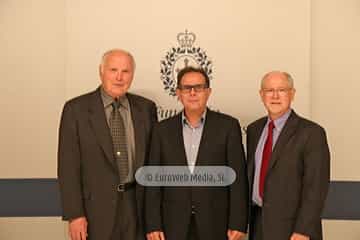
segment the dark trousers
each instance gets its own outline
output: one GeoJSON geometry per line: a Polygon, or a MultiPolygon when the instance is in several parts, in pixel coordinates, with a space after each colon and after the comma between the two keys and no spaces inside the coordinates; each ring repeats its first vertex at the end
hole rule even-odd
{"type": "Polygon", "coordinates": [[[261,207],[256,206],[252,206],[251,209],[250,227],[249,232],[249,240],[263,240],[262,227],[262,211],[261,207]]]}
{"type": "Polygon", "coordinates": [[[135,240],[144,239],[144,236],[141,235],[140,229],[137,229],[137,217],[136,206],[135,187],[125,192],[118,192],[117,209],[116,216],[112,235],[111,240],[135,240]]]}
{"type": "Polygon", "coordinates": [[[190,223],[188,232],[187,237],[188,240],[199,240],[195,218],[195,214],[192,214],[190,223]]]}

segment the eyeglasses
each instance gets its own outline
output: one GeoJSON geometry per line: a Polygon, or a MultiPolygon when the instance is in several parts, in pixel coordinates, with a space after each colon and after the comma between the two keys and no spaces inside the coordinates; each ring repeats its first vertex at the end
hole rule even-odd
{"type": "Polygon", "coordinates": [[[194,88],[194,91],[198,93],[198,92],[202,92],[209,87],[208,86],[207,84],[197,84],[195,85],[182,85],[178,86],[178,89],[182,91],[184,93],[190,93],[194,88]]]}
{"type": "Polygon", "coordinates": [[[279,95],[280,96],[285,96],[288,92],[292,90],[294,88],[285,88],[273,89],[269,89],[265,88],[261,90],[266,96],[273,96],[274,94],[275,93],[279,95]]]}

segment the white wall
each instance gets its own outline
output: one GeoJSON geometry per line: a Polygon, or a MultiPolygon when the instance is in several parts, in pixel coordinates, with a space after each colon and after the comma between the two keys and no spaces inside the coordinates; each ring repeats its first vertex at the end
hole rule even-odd
{"type": "MultiPolygon", "coordinates": [[[[213,94],[210,100],[212,106],[239,118],[242,124],[246,124],[265,114],[257,93],[260,79],[265,72],[275,69],[288,71],[294,76],[297,93],[294,107],[298,113],[321,123],[327,130],[332,153],[332,180],[359,180],[356,136],[360,135],[359,122],[360,115],[355,97],[360,89],[357,72],[359,68],[360,2],[356,0],[313,0],[299,1],[277,0],[225,0],[221,2],[200,0],[171,1],[167,0],[147,1],[131,1],[109,0],[103,3],[88,0],[66,1],[30,0],[0,0],[0,64],[1,86],[0,151],[1,159],[0,178],[23,178],[56,177],[57,131],[61,109],[65,100],[96,88],[99,83],[97,69],[101,54],[109,48],[120,47],[133,52],[137,62],[137,70],[132,90],[154,99],[161,106],[168,108],[179,108],[176,99],[167,95],[160,79],[160,61],[171,47],[177,46],[176,35],[186,29],[197,34],[195,45],[201,47],[213,61],[214,78],[212,82],[213,94]]],[[[66,239],[66,226],[57,218],[0,218],[0,239],[66,239]],[[47,232],[40,229],[54,229],[47,232]]],[[[359,222],[324,221],[325,239],[359,239],[359,222]]]]}
{"type": "Polygon", "coordinates": [[[1,166],[0,171],[0,178],[54,177],[56,173],[56,163],[55,159],[56,153],[58,120],[62,105],[65,99],[65,58],[66,48],[65,41],[66,37],[64,20],[65,16],[65,7],[63,2],[42,0],[33,1],[23,0],[0,0],[0,49],[1,57],[0,61],[1,91],[0,99],[1,107],[0,130],[1,134],[0,145],[1,166]]]}
{"type": "MultiPolygon", "coordinates": [[[[318,0],[312,1],[311,10],[311,57],[311,117],[320,123],[326,128],[331,149],[331,180],[360,181],[360,176],[359,172],[360,166],[358,151],[359,147],[360,125],[359,95],[360,89],[360,81],[358,72],[360,68],[360,1],[356,0],[318,0]]],[[[353,240],[360,239],[360,221],[342,221],[326,220],[324,224],[325,239],[349,239],[353,240]]]]}
{"type": "Polygon", "coordinates": [[[360,175],[358,170],[360,166],[357,150],[359,148],[360,122],[360,110],[359,105],[360,81],[358,72],[360,68],[360,1],[356,0],[347,0],[343,1],[331,0],[315,0],[312,5],[312,59],[311,63],[312,74],[311,97],[312,102],[311,107],[311,114],[314,119],[322,123],[326,128],[328,133],[331,146],[333,160],[332,163],[332,178],[338,180],[351,180],[360,181],[360,175]]]}

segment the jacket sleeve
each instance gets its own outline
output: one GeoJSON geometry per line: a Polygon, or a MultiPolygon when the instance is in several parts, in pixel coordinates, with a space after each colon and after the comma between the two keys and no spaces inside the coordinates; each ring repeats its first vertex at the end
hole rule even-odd
{"type": "Polygon", "coordinates": [[[80,151],[79,138],[76,118],[75,118],[71,104],[66,103],[62,113],[59,131],[58,152],[58,180],[60,191],[63,215],[63,220],[68,220],[83,216],[85,216],[82,198],[81,176],[80,151]]]}
{"type": "Polygon", "coordinates": [[[246,167],[245,156],[242,141],[241,129],[240,125],[238,121],[233,121],[233,122],[227,141],[227,155],[229,167],[230,167],[235,171],[236,175],[236,179],[234,183],[230,186],[230,199],[229,220],[229,224],[228,228],[232,230],[237,230],[243,232],[247,232],[248,214],[248,181],[246,167]]]}
{"type": "Polygon", "coordinates": [[[325,132],[321,127],[317,126],[310,129],[310,135],[306,143],[303,158],[304,167],[303,180],[303,185],[301,199],[301,205],[297,217],[294,232],[306,235],[312,237],[319,222],[326,198],[327,194],[330,177],[330,155],[325,132]]]}
{"type": "MultiPolygon", "coordinates": [[[[147,233],[155,231],[161,231],[162,227],[161,208],[161,204],[162,196],[160,187],[151,187],[147,186],[149,187],[145,187],[145,225],[147,233]]],[[[153,166],[159,166],[161,163],[161,142],[158,124],[155,124],[152,134],[151,144],[148,165],[153,166]]]]}

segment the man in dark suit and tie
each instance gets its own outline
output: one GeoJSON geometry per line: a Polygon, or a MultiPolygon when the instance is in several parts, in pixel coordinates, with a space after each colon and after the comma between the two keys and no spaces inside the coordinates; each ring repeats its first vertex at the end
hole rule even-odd
{"type": "Polygon", "coordinates": [[[250,186],[250,198],[252,203],[250,210],[250,240],[322,240],[321,215],[328,189],[330,170],[330,156],[325,132],[323,128],[317,124],[301,117],[292,110],[291,106],[295,93],[292,77],[287,72],[273,71],[264,76],[261,83],[260,96],[268,113],[267,117],[262,118],[249,125],[247,129],[247,153],[248,171],[250,186]]]}
{"type": "Polygon", "coordinates": [[[238,120],[225,114],[212,111],[206,107],[211,91],[207,74],[201,69],[186,67],[178,73],[176,93],[184,108],[181,113],[156,125],[153,132],[149,160],[149,165],[174,166],[184,166],[191,174],[202,166],[210,166],[214,167],[227,166],[233,169],[236,174],[236,180],[229,186],[197,186],[147,187],[145,197],[145,217],[148,240],[188,240],[192,239],[207,240],[241,240],[247,230],[248,208],[248,186],[240,126],[238,120]]]}
{"type": "Polygon", "coordinates": [[[69,221],[69,234],[72,240],[136,240],[145,238],[143,226],[143,200],[144,188],[136,183],[134,179],[134,172],[143,165],[148,152],[148,145],[153,124],[157,121],[155,104],[147,99],[127,92],[134,77],[135,62],[131,54],[123,50],[114,49],[104,53],[99,69],[102,85],[94,91],[70,100],[65,104],[62,115],[59,132],[58,165],[58,175],[64,220],[69,221]]]}

